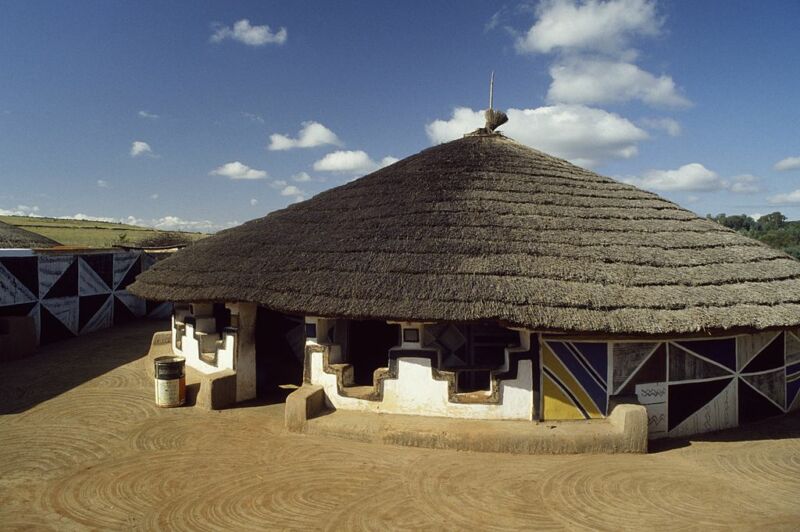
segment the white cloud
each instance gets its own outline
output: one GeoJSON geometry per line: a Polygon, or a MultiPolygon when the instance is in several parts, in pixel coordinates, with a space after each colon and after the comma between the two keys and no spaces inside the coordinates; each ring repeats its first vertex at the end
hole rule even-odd
{"type": "Polygon", "coordinates": [[[314,171],[320,171],[357,174],[360,173],[369,173],[397,161],[394,157],[388,156],[377,162],[370,158],[367,153],[362,150],[348,151],[340,150],[328,154],[313,164],[314,171]]]}
{"type": "Polygon", "coordinates": [[[395,163],[399,161],[401,159],[391,156],[387,156],[383,158],[382,158],[379,164],[381,168],[388,166],[395,163]]]}
{"type": "Polygon", "coordinates": [[[727,185],[715,172],[698,163],[691,163],[674,170],[651,170],[647,172],[640,178],[624,178],[624,182],[648,189],[660,191],[687,191],[704,192],[724,189],[727,185]]]}
{"type": "Polygon", "coordinates": [[[614,0],[606,1],[590,0],[579,2],[572,0],[543,0],[536,10],[537,20],[524,36],[519,37],[515,45],[519,52],[548,53],[555,51],[570,51],[591,50],[618,51],[625,47],[630,37],[637,35],[653,36],[659,34],[661,22],[657,16],[654,1],[646,0],[614,0]]]}
{"type": "Polygon", "coordinates": [[[0,208],[0,215],[9,216],[24,216],[37,217],[41,215],[37,213],[39,213],[40,209],[38,206],[18,205],[14,208],[8,209],[4,209],[0,208]]]}
{"type": "Polygon", "coordinates": [[[144,155],[153,156],[154,154],[151,147],[147,142],[141,141],[133,141],[130,150],[130,156],[133,157],[143,156],[144,155]]]}
{"type": "Polygon", "coordinates": [[[258,200],[255,198],[251,198],[249,201],[250,205],[253,206],[257,205],[258,204],[258,200]]]}
{"type": "Polygon", "coordinates": [[[100,179],[96,181],[96,184],[98,188],[110,188],[110,185],[106,180],[100,179]]]}
{"type": "Polygon", "coordinates": [[[233,27],[225,26],[212,26],[215,30],[209,40],[214,43],[219,43],[226,39],[231,39],[252,46],[262,46],[268,44],[274,44],[281,45],[286,42],[288,35],[286,28],[282,27],[276,32],[272,32],[268,25],[252,26],[248,19],[243,19],[234,23],[233,27]]]}
{"type": "Polygon", "coordinates": [[[157,114],[151,113],[145,110],[141,110],[137,113],[140,118],[155,120],[161,117],[157,114]]]}
{"type": "Polygon", "coordinates": [[[620,102],[639,100],[651,105],[682,107],[688,106],[690,102],[679,93],[672,78],[667,75],[656,76],[629,62],[592,59],[574,59],[554,65],[550,69],[550,74],[553,79],[547,97],[550,102],[586,104],[620,102]]]}
{"type": "Polygon", "coordinates": [[[313,180],[313,178],[307,173],[303,171],[293,175],[291,179],[294,181],[299,182],[308,182],[313,180]]]}
{"type": "Polygon", "coordinates": [[[800,157],[788,157],[778,162],[774,165],[774,169],[778,171],[786,171],[800,169],[800,157]]]}
{"type": "Polygon", "coordinates": [[[62,219],[74,220],[83,221],[98,221],[112,223],[130,223],[133,225],[138,225],[138,223],[133,223],[134,221],[139,223],[139,220],[132,217],[129,217],[130,222],[126,220],[109,217],[95,216],[89,215],[82,213],[78,213],[74,215],[69,215],[59,216],[55,218],[62,219]]]}
{"type": "Polygon", "coordinates": [[[789,204],[800,204],[800,188],[790,192],[777,194],[772,196],[767,199],[772,204],[778,205],[789,204]]]}
{"type": "Polygon", "coordinates": [[[746,194],[759,192],[761,189],[757,182],[761,179],[756,176],[748,174],[743,174],[731,178],[730,190],[735,193],[742,193],[746,194]]]}
{"type": "Polygon", "coordinates": [[[525,34],[517,37],[516,48],[519,53],[555,54],[557,58],[550,68],[552,80],[547,96],[548,102],[555,104],[597,104],[638,100],[650,105],[684,107],[692,104],[681,92],[668,74],[654,75],[633,63],[639,53],[629,45],[633,37],[651,37],[660,34],[662,21],[656,12],[656,0],[542,0],[535,9],[536,21],[525,34]]]}
{"type": "Polygon", "coordinates": [[[298,134],[297,138],[292,138],[286,135],[276,134],[270,135],[270,142],[268,149],[274,151],[287,150],[297,148],[309,148],[327,145],[341,145],[341,142],[335,133],[320,123],[313,121],[307,121],[302,123],[302,127],[298,134]]]}
{"type": "Polygon", "coordinates": [[[250,167],[238,161],[234,161],[225,164],[217,168],[210,172],[210,175],[217,175],[227,177],[233,180],[247,180],[262,179],[267,177],[267,172],[262,170],[258,170],[250,167]]]}
{"type": "MultiPolygon", "coordinates": [[[[530,109],[508,109],[509,122],[502,126],[502,131],[510,137],[526,145],[570,160],[577,164],[590,166],[610,158],[629,158],[637,154],[637,143],[648,138],[647,133],[619,115],[599,109],[578,105],[556,105],[530,109]]],[[[466,133],[484,125],[483,111],[474,111],[468,108],[456,108],[450,120],[436,120],[426,125],[427,135],[434,144],[460,138],[466,133]]]]}
{"type": "Polygon", "coordinates": [[[271,187],[277,189],[281,189],[286,186],[287,186],[287,181],[285,180],[276,180],[271,183],[270,184],[271,187]]]}
{"type": "Polygon", "coordinates": [[[281,196],[291,196],[304,195],[304,192],[295,185],[289,185],[284,187],[281,191],[281,196]]]}
{"type": "MultiPolygon", "coordinates": [[[[644,188],[657,191],[677,191],[708,192],[726,190],[735,193],[749,194],[761,191],[759,184],[760,178],[749,174],[738,175],[727,180],[723,179],[715,172],[698,163],[691,163],[674,170],[651,170],[646,172],[640,177],[623,178],[622,181],[644,188]]],[[[695,198],[692,202],[699,200],[698,196],[689,196],[689,198],[695,198]]]]}
{"type": "Polygon", "coordinates": [[[680,123],[672,118],[646,118],[641,121],[644,126],[652,129],[665,131],[670,136],[675,137],[680,135],[682,130],[680,123]]]}
{"type": "Polygon", "coordinates": [[[150,198],[153,200],[157,200],[159,198],[159,194],[157,193],[153,193],[155,194],[151,194],[150,198]]]}

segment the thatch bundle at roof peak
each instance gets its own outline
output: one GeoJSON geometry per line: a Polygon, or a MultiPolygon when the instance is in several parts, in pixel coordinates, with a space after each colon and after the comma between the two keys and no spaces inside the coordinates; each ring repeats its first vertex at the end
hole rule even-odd
{"type": "Polygon", "coordinates": [[[435,146],[357,180],[196,243],[141,275],[130,291],[147,298],[180,301],[252,301],[280,311],[321,316],[401,320],[464,321],[491,319],[536,330],[614,334],[678,334],[735,329],[758,329],[800,325],[800,263],[785,254],[700,217],[655,194],[613,180],[495,134],[481,134],[435,146]]]}

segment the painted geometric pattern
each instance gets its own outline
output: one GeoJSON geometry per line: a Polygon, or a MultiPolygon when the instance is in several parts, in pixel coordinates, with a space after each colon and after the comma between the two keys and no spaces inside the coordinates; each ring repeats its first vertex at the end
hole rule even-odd
{"type": "Polygon", "coordinates": [[[648,411],[648,424],[651,437],[662,435],[679,436],[718,430],[800,409],[800,336],[793,331],[772,331],[721,339],[668,341],[664,343],[648,342],[616,342],[611,345],[611,385],[608,395],[629,396],[635,394],[648,411]]]}
{"type": "Polygon", "coordinates": [[[581,419],[600,418],[606,415],[608,398],[607,387],[608,359],[607,344],[602,343],[547,341],[542,351],[542,406],[543,418],[547,420],[581,419]]]}
{"type": "Polygon", "coordinates": [[[786,407],[787,411],[792,411],[800,409],[800,362],[799,362],[786,366],[785,372],[786,390],[786,407]]]}
{"type": "Polygon", "coordinates": [[[77,255],[0,256],[0,315],[27,315],[33,318],[38,341],[46,343],[94,331],[146,315],[156,317],[169,316],[171,304],[145,302],[124,290],[140,272],[155,263],[152,258],[139,252],[122,252],[77,255]]]}

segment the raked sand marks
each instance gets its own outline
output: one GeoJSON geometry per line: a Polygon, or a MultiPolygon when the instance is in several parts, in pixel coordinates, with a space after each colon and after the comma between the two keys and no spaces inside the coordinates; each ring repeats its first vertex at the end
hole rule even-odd
{"type": "Polygon", "coordinates": [[[264,457],[247,467],[234,468],[213,482],[165,502],[160,511],[149,515],[144,528],[157,529],[169,526],[184,530],[254,530],[268,528],[312,529],[317,527],[339,508],[353,500],[366,500],[379,490],[384,478],[392,476],[393,464],[384,457],[377,462],[369,458],[370,453],[360,453],[356,450],[332,449],[330,453],[323,452],[296,454],[292,445],[286,445],[281,449],[274,449],[273,457],[264,457]],[[301,469],[285,468],[289,455],[307,465],[301,469]],[[346,464],[350,464],[360,460],[362,467],[345,468],[346,464]],[[203,504],[197,504],[198,494],[202,495],[203,504]]]}
{"type": "Polygon", "coordinates": [[[598,529],[622,526],[629,529],[640,528],[732,527],[742,524],[742,516],[765,518],[758,504],[737,485],[720,483],[713,474],[709,474],[696,464],[652,456],[613,455],[603,457],[593,463],[579,459],[564,467],[551,469],[543,478],[539,498],[553,516],[563,525],[573,528],[598,529]]]}
{"type": "Polygon", "coordinates": [[[454,525],[463,529],[476,527],[485,530],[519,529],[529,527],[533,521],[540,530],[559,528],[558,522],[551,519],[549,509],[539,504],[539,487],[543,476],[549,469],[561,467],[576,458],[567,456],[548,456],[526,461],[521,456],[501,455],[492,455],[489,461],[483,453],[462,453],[450,451],[440,451],[438,455],[428,453],[415,462],[404,476],[405,493],[413,498],[413,506],[418,508],[441,527],[454,525]],[[496,516],[501,507],[504,517],[502,521],[497,520],[496,516]]]}
{"type": "Polygon", "coordinates": [[[205,452],[194,452],[197,462],[187,462],[185,453],[180,451],[161,451],[148,453],[139,453],[116,459],[111,459],[64,477],[51,485],[47,491],[47,500],[54,511],[88,527],[115,529],[138,526],[143,515],[150,509],[172,496],[191,489],[197,483],[216,478],[235,468],[238,461],[236,455],[205,452]]]}
{"type": "Polygon", "coordinates": [[[91,428],[55,422],[44,424],[33,429],[17,425],[0,426],[0,478],[4,484],[12,481],[27,482],[32,478],[55,478],[82,464],[95,463],[112,454],[114,447],[122,442],[121,436],[112,430],[99,428],[91,428]]]}

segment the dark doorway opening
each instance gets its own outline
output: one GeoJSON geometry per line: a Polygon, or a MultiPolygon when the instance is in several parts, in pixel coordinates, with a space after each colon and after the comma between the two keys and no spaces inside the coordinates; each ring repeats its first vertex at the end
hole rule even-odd
{"type": "Polygon", "coordinates": [[[273,399],[281,401],[297,387],[302,384],[305,335],[304,318],[273,311],[259,306],[256,314],[255,337],[256,361],[256,391],[258,399],[273,399]]]}
{"type": "MultiPolygon", "coordinates": [[[[373,374],[376,369],[388,366],[389,350],[400,344],[400,329],[399,325],[377,320],[349,320],[345,322],[347,330],[345,334],[344,342],[340,343],[337,335],[337,342],[342,346],[345,356],[345,361],[353,366],[355,385],[373,385],[373,374]]],[[[341,325],[337,322],[337,328],[341,325]]]]}

